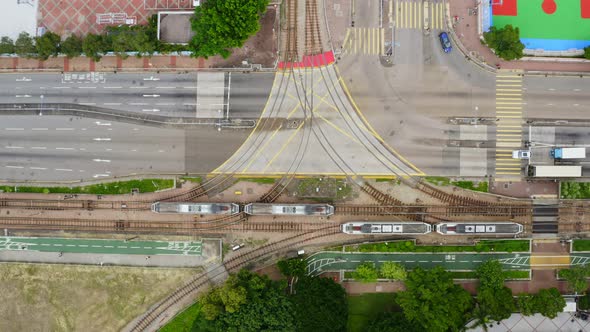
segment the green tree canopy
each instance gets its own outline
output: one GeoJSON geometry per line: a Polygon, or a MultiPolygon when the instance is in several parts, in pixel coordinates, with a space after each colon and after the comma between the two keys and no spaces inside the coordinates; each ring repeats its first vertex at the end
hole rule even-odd
{"type": "Polygon", "coordinates": [[[283,260],[278,261],[277,265],[281,273],[285,276],[290,277],[296,276],[303,277],[306,273],[306,265],[305,260],[298,258],[293,258],[295,259],[283,260]]]}
{"type": "Polygon", "coordinates": [[[500,321],[509,318],[516,309],[511,289],[504,286],[498,289],[489,288],[482,288],[478,291],[477,300],[479,304],[480,310],[487,314],[489,318],[495,321],[500,321]]]}
{"type": "Polygon", "coordinates": [[[495,51],[496,54],[501,58],[507,60],[512,60],[521,58],[523,55],[524,45],[520,40],[518,27],[515,28],[511,25],[506,25],[505,27],[499,28],[492,26],[488,32],[484,32],[484,39],[488,46],[495,51]]]}
{"type": "Polygon", "coordinates": [[[344,288],[339,284],[328,278],[312,277],[302,277],[295,283],[295,291],[291,298],[294,305],[296,330],[294,331],[311,332],[321,331],[324,332],[335,332],[346,331],[348,314],[347,297],[344,288]]]}
{"type": "Polygon", "coordinates": [[[411,323],[421,327],[424,331],[435,332],[439,332],[456,330],[464,326],[466,322],[473,305],[473,301],[469,293],[459,286],[454,284],[450,273],[445,271],[442,267],[438,266],[430,270],[425,270],[418,268],[409,273],[405,283],[408,290],[398,293],[398,303],[402,308],[405,316],[411,323]]]}
{"type": "Polygon", "coordinates": [[[377,281],[378,277],[378,272],[376,268],[375,267],[374,263],[370,262],[366,262],[358,265],[354,273],[354,278],[355,280],[367,283],[373,282],[377,281]]]}
{"type": "Polygon", "coordinates": [[[295,327],[293,316],[293,305],[284,293],[285,283],[272,281],[266,276],[261,276],[242,269],[238,274],[230,276],[224,285],[209,292],[202,298],[202,308],[203,318],[212,321],[216,331],[240,331],[247,332],[270,331],[293,331],[295,327]]]}
{"type": "Polygon", "coordinates": [[[409,322],[406,318],[402,312],[384,312],[379,315],[375,320],[371,321],[367,329],[367,332],[424,332],[424,330],[416,325],[409,322]]]}
{"type": "Polygon", "coordinates": [[[83,40],[79,37],[73,34],[72,34],[61,43],[61,52],[65,54],[68,58],[72,58],[81,55],[82,51],[82,48],[83,40]]]}
{"type": "Polygon", "coordinates": [[[533,303],[534,311],[541,314],[546,317],[551,318],[551,319],[556,317],[558,313],[562,312],[566,304],[565,300],[556,288],[551,288],[549,289],[541,289],[534,297],[533,303]]]}
{"type": "Polygon", "coordinates": [[[35,44],[36,48],[37,56],[40,60],[47,60],[51,56],[56,57],[60,50],[60,45],[61,37],[55,33],[50,31],[46,31],[41,37],[37,37],[35,44]]]}
{"type": "Polygon", "coordinates": [[[123,58],[127,58],[128,56],[126,52],[138,52],[138,56],[145,55],[151,55],[155,50],[156,46],[154,42],[149,38],[146,27],[140,26],[136,26],[132,27],[124,25],[117,27],[108,27],[107,32],[108,38],[112,46],[112,48],[115,53],[123,58]]]}
{"type": "Polygon", "coordinates": [[[0,39],[0,54],[10,54],[15,53],[15,49],[14,42],[10,37],[4,36],[0,39]]]}
{"type": "Polygon", "coordinates": [[[251,36],[255,34],[260,28],[259,18],[266,10],[269,0],[208,0],[195,8],[195,14],[192,19],[191,26],[195,34],[188,46],[194,57],[207,57],[216,55],[220,55],[227,59],[231,53],[231,49],[243,46],[244,42],[251,36]]]}
{"type": "Polygon", "coordinates": [[[479,287],[482,288],[501,289],[504,285],[505,276],[504,275],[501,263],[497,260],[489,260],[479,265],[476,271],[477,276],[480,282],[479,287]]]}
{"type": "Polygon", "coordinates": [[[403,281],[407,278],[407,273],[404,267],[400,264],[393,262],[385,262],[381,264],[380,270],[381,276],[384,278],[403,281]]]}
{"type": "Polygon", "coordinates": [[[531,295],[526,293],[522,293],[517,295],[516,301],[516,305],[517,309],[522,315],[526,316],[530,316],[534,314],[535,314],[534,297],[531,295]]]}
{"type": "Polygon", "coordinates": [[[101,35],[92,34],[88,34],[85,38],[83,42],[82,47],[84,54],[95,61],[99,61],[104,53],[108,50],[109,46],[105,37],[101,35]]]}
{"type": "Polygon", "coordinates": [[[570,269],[562,270],[561,273],[562,277],[567,281],[569,289],[577,293],[584,293],[588,288],[587,280],[586,278],[589,274],[589,270],[588,266],[576,266],[570,269]]]}
{"type": "Polygon", "coordinates": [[[29,58],[32,57],[35,51],[34,39],[26,32],[21,32],[15,42],[15,53],[21,57],[25,57],[29,58]]]}

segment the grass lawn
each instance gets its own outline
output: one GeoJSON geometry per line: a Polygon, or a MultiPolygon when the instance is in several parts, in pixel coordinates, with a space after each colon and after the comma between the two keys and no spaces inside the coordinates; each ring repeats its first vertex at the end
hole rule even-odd
{"type": "Polygon", "coordinates": [[[474,181],[453,181],[452,184],[458,187],[465,189],[482,192],[488,192],[488,182],[484,181],[479,182],[476,186],[473,182],[474,181]]]}
{"type": "Polygon", "coordinates": [[[353,186],[344,179],[324,178],[307,178],[305,179],[301,179],[297,184],[297,196],[314,200],[318,202],[329,202],[333,200],[343,200],[351,197],[353,186]]]}
{"type": "Polygon", "coordinates": [[[104,183],[86,186],[72,187],[47,187],[7,186],[0,186],[0,190],[7,192],[48,193],[83,194],[102,194],[106,195],[111,194],[130,194],[133,189],[137,188],[140,193],[154,192],[160,190],[171,188],[174,186],[174,180],[168,179],[146,179],[142,180],[132,180],[128,181],[104,183]]]}
{"type": "Polygon", "coordinates": [[[451,182],[449,178],[445,177],[433,176],[428,176],[423,178],[430,183],[440,186],[446,186],[450,185],[451,182]]]}
{"type": "Polygon", "coordinates": [[[353,246],[347,246],[345,251],[352,252],[438,252],[488,252],[492,251],[497,252],[525,252],[530,250],[530,242],[527,240],[492,240],[486,241],[484,240],[475,245],[466,245],[428,246],[416,245],[411,241],[406,241],[388,242],[364,244],[353,246]]]}
{"type": "Polygon", "coordinates": [[[387,311],[392,311],[398,309],[397,305],[395,303],[395,293],[367,293],[367,294],[351,296],[348,297],[348,323],[347,332],[361,332],[366,331],[367,325],[381,313],[387,311]]]}
{"type": "Polygon", "coordinates": [[[573,240],[573,251],[590,251],[590,240],[580,239],[576,239],[578,240],[573,240]]]}
{"type": "MultiPolygon", "coordinates": [[[[530,272],[527,270],[510,270],[508,271],[504,271],[504,275],[506,279],[530,279],[530,272]]],[[[474,271],[449,271],[454,279],[477,279],[476,272],[474,271]]],[[[354,271],[345,271],[344,276],[347,279],[354,279],[354,271]]]]}
{"type": "Polygon", "coordinates": [[[202,177],[198,176],[196,177],[182,177],[179,179],[195,183],[202,183],[202,177]]]}
{"type": "Polygon", "coordinates": [[[0,331],[70,331],[101,332],[120,331],[130,321],[152,305],[183,284],[196,273],[197,269],[145,268],[117,267],[79,265],[20,264],[6,263],[0,265],[0,297],[10,305],[0,306],[0,331]]]}
{"type": "Polygon", "coordinates": [[[241,181],[250,182],[261,184],[274,184],[277,179],[273,178],[266,178],[263,177],[259,178],[240,178],[237,180],[241,181]]]}
{"type": "Polygon", "coordinates": [[[157,332],[198,332],[194,323],[197,318],[200,314],[201,308],[200,304],[197,302],[192,305],[188,308],[175,317],[157,332]]]}

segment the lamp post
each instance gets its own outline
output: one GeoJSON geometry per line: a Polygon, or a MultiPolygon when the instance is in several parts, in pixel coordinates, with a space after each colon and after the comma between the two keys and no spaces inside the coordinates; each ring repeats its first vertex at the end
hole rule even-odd
{"type": "Polygon", "coordinates": [[[42,115],[43,107],[44,95],[40,95],[41,103],[41,107],[39,115],[42,116],[43,114],[42,115]]]}

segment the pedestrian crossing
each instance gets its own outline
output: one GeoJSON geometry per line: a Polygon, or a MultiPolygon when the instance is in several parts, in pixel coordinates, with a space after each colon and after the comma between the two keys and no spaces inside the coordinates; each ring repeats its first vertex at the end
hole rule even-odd
{"type": "Polygon", "coordinates": [[[403,1],[393,1],[395,26],[402,29],[423,29],[444,30],[444,20],[446,9],[446,5],[442,2],[403,1]]]}
{"type": "Polygon", "coordinates": [[[345,54],[368,55],[379,55],[383,54],[384,42],[384,29],[380,28],[348,28],[347,30],[342,48],[342,52],[345,54]]]}
{"type": "Polygon", "coordinates": [[[520,180],[521,170],[521,161],[517,159],[512,159],[512,151],[520,149],[522,145],[522,134],[523,136],[522,123],[523,119],[522,78],[518,71],[503,70],[499,70],[496,75],[496,147],[495,168],[496,180],[520,180]]]}

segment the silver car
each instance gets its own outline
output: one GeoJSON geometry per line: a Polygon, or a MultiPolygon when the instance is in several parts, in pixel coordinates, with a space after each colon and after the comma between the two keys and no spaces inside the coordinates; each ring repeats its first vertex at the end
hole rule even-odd
{"type": "Polygon", "coordinates": [[[512,153],[512,158],[515,159],[530,159],[530,151],[528,150],[514,150],[512,153]]]}

